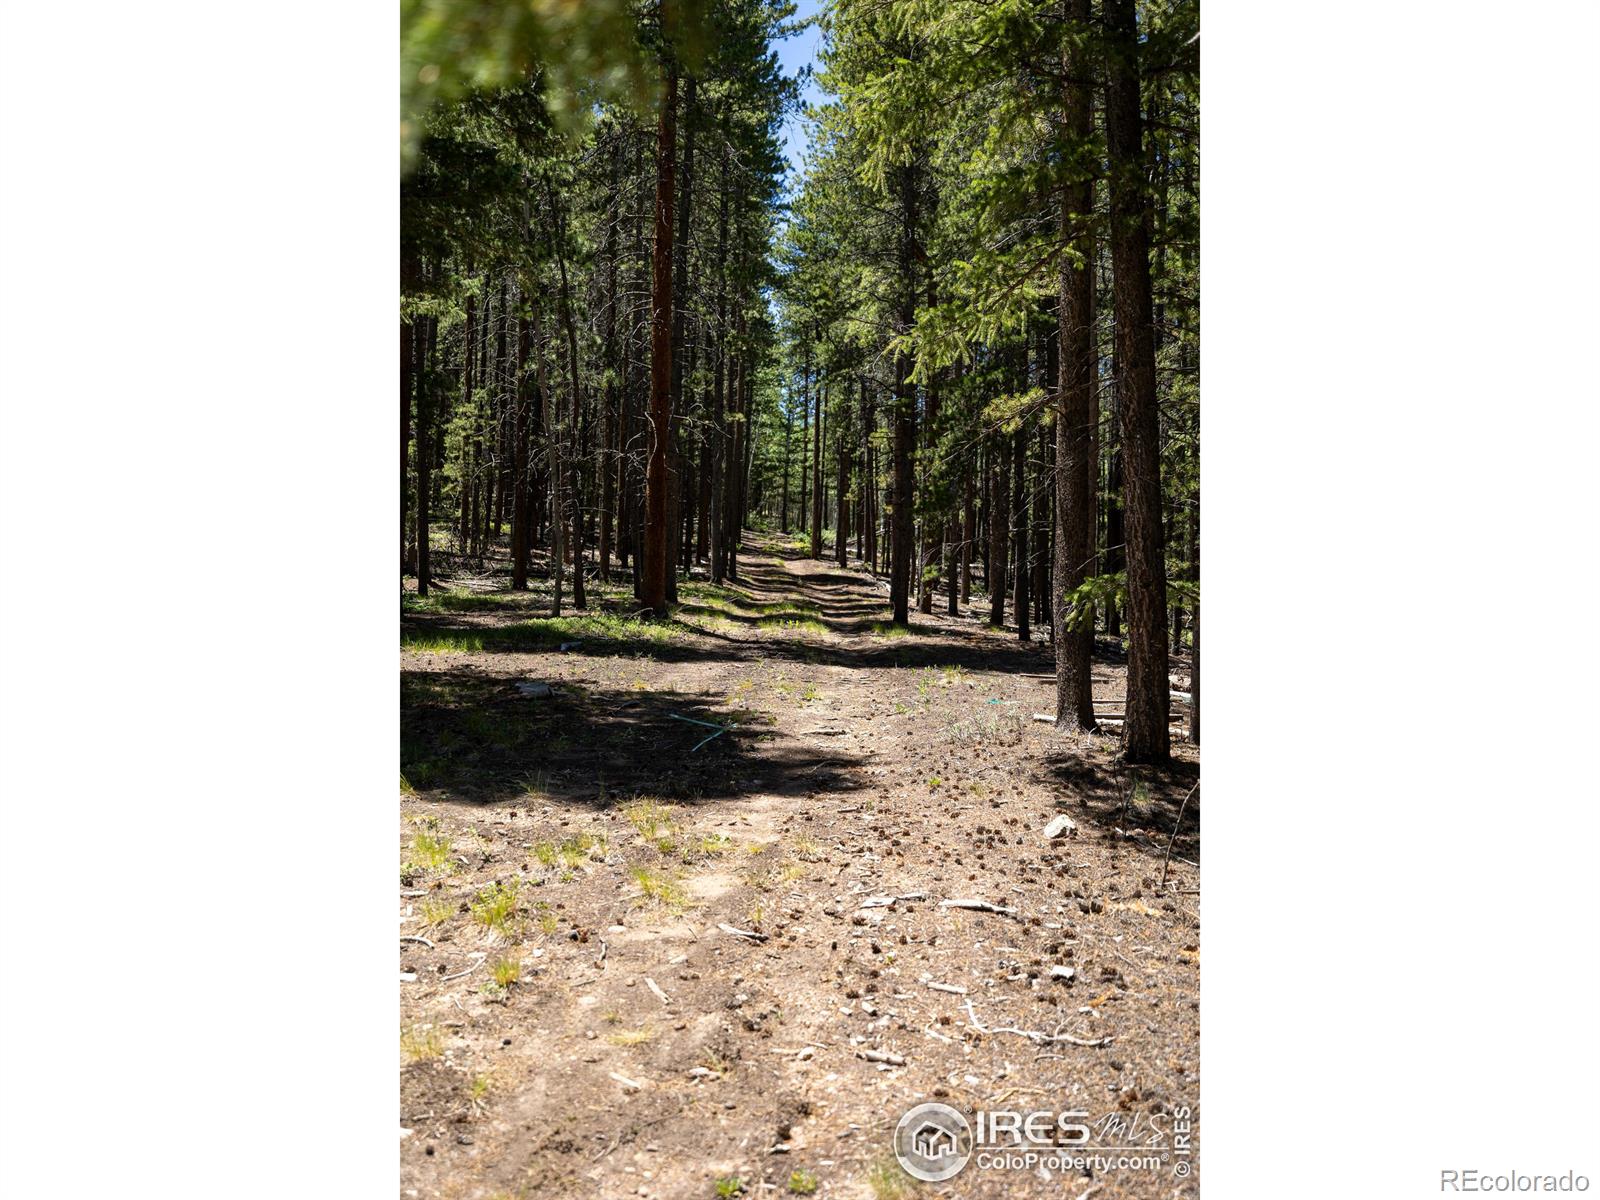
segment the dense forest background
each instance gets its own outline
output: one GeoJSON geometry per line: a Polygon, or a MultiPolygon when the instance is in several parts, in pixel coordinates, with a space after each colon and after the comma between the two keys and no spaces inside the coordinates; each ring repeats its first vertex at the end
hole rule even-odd
{"type": "Polygon", "coordinates": [[[798,28],[793,4],[757,0],[509,8],[467,0],[405,5],[402,55],[400,564],[419,601],[444,573],[504,571],[512,588],[548,587],[553,612],[615,600],[665,616],[684,578],[738,579],[741,534],[756,529],[789,535],[804,552],[884,577],[889,619],[903,626],[938,607],[1055,640],[1058,726],[1094,728],[1089,667],[1097,636],[1128,655],[1125,757],[1157,763],[1169,755],[1169,650],[1191,652],[1190,739],[1199,741],[1198,5],[1128,0],[837,0],[819,16],[825,35],[803,178],[787,177],[779,130],[801,107],[799,81],[781,73],[773,44],[798,28]]]}

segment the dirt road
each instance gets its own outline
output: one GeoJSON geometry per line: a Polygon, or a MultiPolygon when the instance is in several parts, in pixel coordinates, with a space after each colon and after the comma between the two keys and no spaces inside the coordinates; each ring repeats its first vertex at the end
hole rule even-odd
{"type": "MultiPolygon", "coordinates": [[[[743,557],[737,584],[687,584],[671,623],[634,622],[620,590],[590,597],[596,614],[557,623],[540,619],[542,600],[461,587],[408,608],[402,624],[401,1134],[402,1196],[428,1198],[774,1195],[890,1196],[1195,1197],[1199,1156],[1174,1153],[1174,1123],[1198,1120],[1198,802],[1189,803],[1165,889],[1161,865],[1180,802],[1198,777],[1197,754],[1180,742],[1170,771],[1137,773],[1116,766],[1114,738],[1064,736],[1030,716],[1053,708],[1049,648],[964,618],[916,616],[912,634],[892,635],[883,586],[861,571],[808,560],[765,539],[743,557]],[[1155,1157],[1155,1166],[1012,1170],[972,1163],[947,1183],[914,1185],[892,1157],[890,1135],[907,1107],[936,1099],[961,1110],[1079,1111],[1106,1157],[1155,1157]],[[1051,840],[1044,829],[1063,813],[1075,828],[1051,840]],[[947,901],[981,901],[1005,912],[956,907],[947,901]]],[[[1096,658],[1096,698],[1120,695],[1122,666],[1096,658]]]]}

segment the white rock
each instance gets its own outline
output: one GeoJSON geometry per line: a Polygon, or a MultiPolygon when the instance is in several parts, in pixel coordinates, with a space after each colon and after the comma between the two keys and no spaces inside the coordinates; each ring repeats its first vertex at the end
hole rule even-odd
{"type": "Polygon", "coordinates": [[[1076,825],[1069,816],[1062,814],[1054,818],[1044,829],[1044,836],[1048,839],[1056,839],[1067,835],[1075,831],[1076,825]]]}

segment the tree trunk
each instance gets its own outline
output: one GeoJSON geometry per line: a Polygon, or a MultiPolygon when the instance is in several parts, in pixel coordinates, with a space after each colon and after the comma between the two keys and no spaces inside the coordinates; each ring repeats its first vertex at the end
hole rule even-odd
{"type": "MultiPolygon", "coordinates": [[[[848,565],[849,516],[848,497],[851,461],[848,437],[848,422],[838,422],[842,427],[835,437],[838,466],[836,500],[835,556],[837,566],[842,568],[848,565]]],[[[848,407],[848,388],[846,387],[839,406],[839,412],[848,407]]]]}
{"type": "MultiPolygon", "coordinates": [[[[411,440],[411,408],[415,382],[414,360],[415,348],[414,322],[402,316],[400,324],[400,552],[402,576],[408,571],[408,490],[409,444],[411,440]]],[[[416,264],[415,255],[408,251],[402,254],[402,297],[415,288],[416,264]]]]}
{"type": "MultiPolygon", "coordinates": [[[[1053,597],[1060,606],[1053,624],[1057,682],[1056,717],[1058,728],[1092,730],[1097,728],[1093,711],[1091,663],[1093,640],[1092,618],[1087,620],[1064,600],[1082,584],[1093,549],[1093,449],[1091,426],[1096,369],[1093,338],[1093,279],[1094,249],[1092,233],[1093,177],[1087,158],[1092,131],[1091,65],[1087,48],[1077,38],[1064,53],[1062,136],[1081,165],[1062,192],[1057,228],[1063,251],[1058,286],[1058,386],[1056,436],[1056,540],[1053,597]]],[[[1084,30],[1089,20],[1089,0],[1066,0],[1068,15],[1076,30],[1084,30]]]]}
{"type": "MultiPolygon", "coordinates": [[[[890,587],[893,624],[908,627],[913,545],[913,459],[915,451],[915,389],[909,352],[902,347],[894,357],[893,468],[893,494],[890,587]]],[[[915,168],[909,163],[900,170],[902,225],[899,250],[900,292],[897,331],[903,335],[910,332],[915,318],[916,281],[914,275],[914,260],[916,223],[915,168]]]]}
{"type": "Polygon", "coordinates": [[[1030,615],[1029,510],[1026,500],[1026,445],[1028,436],[1025,420],[1014,434],[1012,472],[1013,476],[1012,493],[1015,592],[1014,607],[1019,639],[1024,642],[1030,641],[1030,615]]]}
{"type": "Polygon", "coordinates": [[[800,483],[799,524],[802,532],[808,531],[809,525],[811,482],[810,457],[811,437],[811,413],[809,383],[810,365],[809,344],[803,360],[801,386],[801,404],[802,426],[800,443],[801,447],[801,458],[799,466],[800,483]]]}
{"type": "Polygon", "coordinates": [[[813,432],[812,495],[810,542],[810,556],[814,559],[821,559],[823,514],[825,501],[823,483],[823,418],[826,389],[819,384],[815,391],[815,416],[813,432]]]}
{"type": "Polygon", "coordinates": [[[432,419],[432,389],[437,340],[437,318],[424,318],[426,327],[426,353],[422,357],[422,370],[416,400],[416,528],[417,592],[420,597],[428,596],[431,582],[431,560],[429,531],[430,495],[433,449],[430,437],[430,423],[432,419]]]}
{"type": "Polygon", "coordinates": [[[558,421],[551,401],[544,348],[541,298],[536,288],[530,295],[532,335],[536,367],[535,376],[546,442],[548,475],[551,492],[550,511],[551,566],[553,586],[551,614],[558,617],[562,614],[564,575],[564,515],[563,474],[558,421]]]}
{"type": "Polygon", "coordinates": [[[671,432],[672,406],[671,390],[673,305],[672,296],[672,263],[676,144],[677,64],[669,54],[657,130],[657,169],[652,266],[652,326],[649,449],[647,472],[641,602],[659,617],[667,616],[668,526],[668,449],[671,432]]]}
{"type": "Polygon", "coordinates": [[[1165,577],[1148,227],[1145,220],[1149,202],[1144,192],[1137,34],[1133,0],[1106,0],[1104,12],[1108,39],[1108,60],[1105,113],[1110,171],[1110,207],[1116,340],[1122,373],[1121,430],[1124,456],[1129,645],[1124,757],[1129,763],[1160,763],[1169,759],[1169,697],[1165,577]]]}
{"type": "Polygon", "coordinates": [[[511,518],[512,589],[521,591],[527,588],[529,549],[528,518],[528,381],[526,375],[531,345],[531,326],[526,316],[519,313],[517,342],[513,444],[513,496],[511,518]]]}

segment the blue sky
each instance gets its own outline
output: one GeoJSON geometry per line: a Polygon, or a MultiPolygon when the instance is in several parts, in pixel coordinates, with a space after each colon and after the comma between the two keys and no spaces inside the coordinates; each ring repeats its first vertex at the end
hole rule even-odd
{"type": "MultiPolygon", "coordinates": [[[[821,43],[821,32],[814,26],[797,35],[776,42],[781,68],[785,75],[793,78],[804,65],[817,65],[816,57],[821,43]]],[[[791,171],[791,182],[797,182],[802,167],[803,157],[808,144],[803,119],[798,114],[787,122],[783,129],[784,148],[791,171]]],[[[797,19],[812,18],[823,8],[825,0],[797,0],[797,19]]],[[[803,98],[807,103],[821,99],[820,89],[812,82],[804,91],[803,98]]]]}

